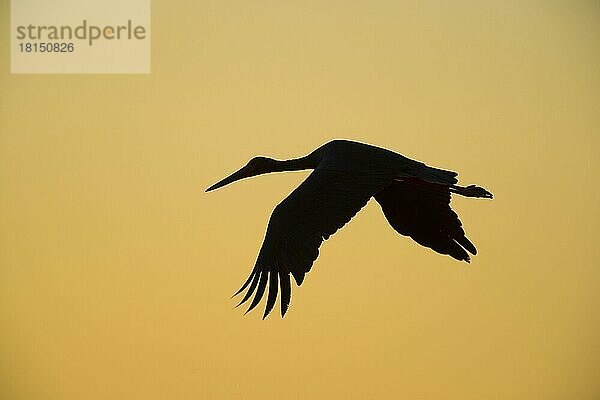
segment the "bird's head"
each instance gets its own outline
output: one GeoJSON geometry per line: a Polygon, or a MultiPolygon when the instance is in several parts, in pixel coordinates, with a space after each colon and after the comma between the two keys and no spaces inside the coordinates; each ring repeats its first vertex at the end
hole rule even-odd
{"type": "Polygon", "coordinates": [[[262,174],[275,171],[276,160],[266,157],[253,157],[244,167],[206,189],[207,192],[214,190],[234,182],[238,180],[262,174]]]}

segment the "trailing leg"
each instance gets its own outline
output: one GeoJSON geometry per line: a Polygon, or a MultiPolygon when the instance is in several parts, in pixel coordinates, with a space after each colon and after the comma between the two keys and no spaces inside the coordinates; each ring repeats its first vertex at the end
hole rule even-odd
{"type": "Polygon", "coordinates": [[[481,187],[475,185],[471,185],[464,187],[456,185],[450,185],[449,188],[450,192],[458,194],[466,197],[487,198],[493,198],[492,193],[481,187]]]}

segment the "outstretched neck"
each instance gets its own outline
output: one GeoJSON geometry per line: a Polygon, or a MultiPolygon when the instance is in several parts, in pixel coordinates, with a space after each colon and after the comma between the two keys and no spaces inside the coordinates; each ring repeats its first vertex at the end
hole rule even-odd
{"type": "Polygon", "coordinates": [[[273,172],[294,171],[310,169],[315,169],[318,165],[320,161],[320,158],[317,153],[314,152],[306,156],[299,158],[287,160],[273,160],[272,169],[273,172]]]}

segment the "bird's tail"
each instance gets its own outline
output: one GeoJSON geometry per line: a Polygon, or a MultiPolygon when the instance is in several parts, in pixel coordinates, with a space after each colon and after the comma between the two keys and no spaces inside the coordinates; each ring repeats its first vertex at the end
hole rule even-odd
{"type": "Polygon", "coordinates": [[[433,167],[428,166],[424,164],[421,164],[414,174],[414,176],[432,183],[443,184],[448,185],[457,183],[458,181],[456,177],[458,173],[433,167]]]}

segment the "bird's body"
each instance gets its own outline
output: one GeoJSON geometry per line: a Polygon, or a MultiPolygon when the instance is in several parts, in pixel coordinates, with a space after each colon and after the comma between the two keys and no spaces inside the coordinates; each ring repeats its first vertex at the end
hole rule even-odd
{"type": "Polygon", "coordinates": [[[236,295],[248,288],[240,304],[254,296],[248,311],[257,306],[269,286],[266,308],[263,318],[269,314],[275,303],[279,289],[281,289],[281,314],[285,316],[291,297],[290,274],[300,286],[317,257],[320,244],[348,222],[373,196],[379,204],[391,226],[402,235],[409,236],[422,245],[459,260],[470,261],[469,253],[476,254],[475,246],[466,238],[461,222],[449,206],[451,192],[465,196],[491,198],[492,194],[482,188],[473,185],[466,187],[457,186],[457,173],[431,167],[386,149],[348,140],[334,140],[323,145],[305,157],[282,161],[261,157],[254,158],[243,168],[206,190],[209,191],[243,178],[271,172],[314,169],[304,182],[276,206],[269,221],[265,238],[252,273],[236,295]]]}

